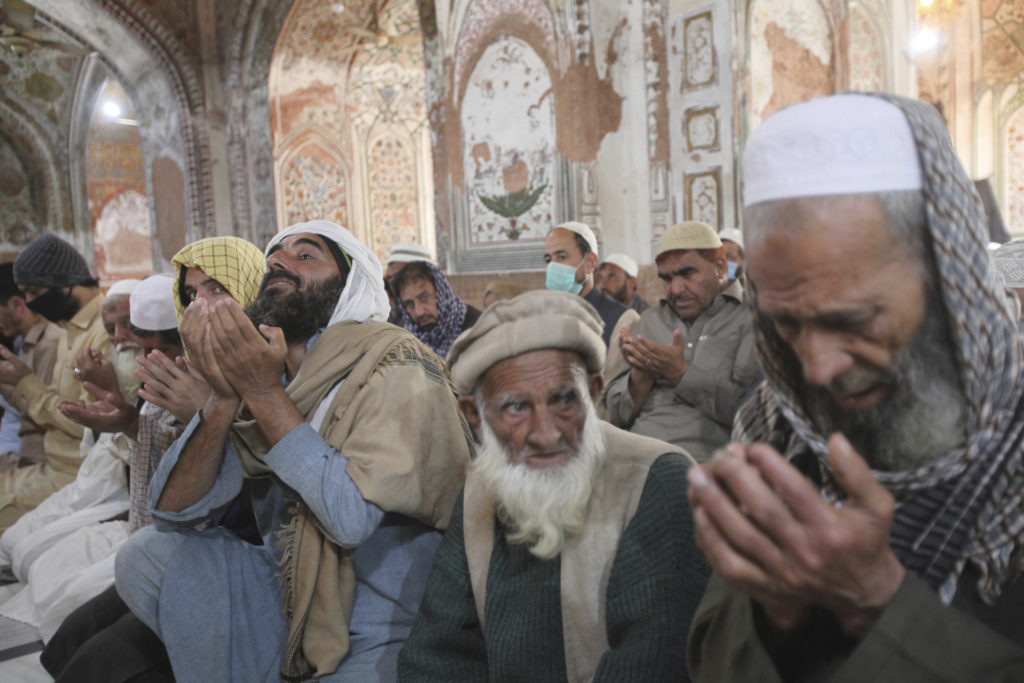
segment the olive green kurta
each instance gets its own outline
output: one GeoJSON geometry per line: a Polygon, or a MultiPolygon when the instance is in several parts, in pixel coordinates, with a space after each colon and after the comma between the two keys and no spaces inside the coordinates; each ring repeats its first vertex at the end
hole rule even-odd
{"type": "Polygon", "coordinates": [[[956,683],[1024,680],[1024,582],[1017,580],[991,608],[974,597],[972,580],[962,580],[953,607],[945,606],[927,585],[909,573],[896,594],[867,634],[859,642],[843,635],[829,613],[817,609],[808,623],[785,636],[767,626],[760,610],[751,599],[729,587],[714,573],[693,623],[687,649],[691,676],[694,681],[730,683],[754,682],[900,683],[930,681],[956,683]]]}

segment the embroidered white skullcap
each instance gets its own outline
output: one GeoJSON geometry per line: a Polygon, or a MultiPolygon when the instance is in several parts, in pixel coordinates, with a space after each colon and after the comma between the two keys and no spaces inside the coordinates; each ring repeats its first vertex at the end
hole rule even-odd
{"type": "Polygon", "coordinates": [[[334,324],[343,320],[362,322],[369,320],[386,321],[390,306],[383,282],[383,269],[376,255],[345,228],[326,220],[316,220],[293,225],[278,233],[270,240],[264,252],[268,256],[281,241],[293,235],[307,233],[331,240],[351,259],[351,267],[344,288],[328,324],[334,324]]]}
{"type": "Polygon", "coordinates": [[[130,295],[136,286],[142,282],[142,280],[130,278],[116,281],[108,288],[106,295],[108,297],[122,295],[130,295]]]}
{"type": "Polygon", "coordinates": [[[744,247],[743,236],[741,231],[735,228],[725,228],[720,231],[719,234],[720,239],[730,241],[738,245],[742,250],[744,247]]]}
{"type": "Polygon", "coordinates": [[[586,242],[592,253],[598,255],[598,244],[595,236],[590,227],[583,223],[575,221],[568,221],[555,226],[549,233],[556,229],[566,229],[582,237],[586,242]]]}
{"type": "Polygon", "coordinates": [[[149,277],[139,283],[133,290],[130,297],[130,323],[136,327],[148,331],[158,331],[178,328],[178,323],[174,300],[174,278],[167,275],[157,274],[149,277]]]}
{"type": "Polygon", "coordinates": [[[669,251],[678,250],[707,249],[715,249],[722,246],[718,233],[708,224],[697,221],[684,221],[673,226],[665,231],[658,239],[655,246],[655,254],[656,258],[669,251]]]}
{"type": "Polygon", "coordinates": [[[399,243],[392,246],[389,252],[387,263],[389,265],[393,263],[406,263],[418,261],[423,261],[432,262],[430,251],[425,246],[413,243],[399,243]]]}
{"type": "Polygon", "coordinates": [[[601,264],[611,264],[617,266],[623,270],[629,277],[634,278],[638,277],[638,266],[635,260],[626,254],[622,253],[614,253],[604,258],[601,264]]]}
{"type": "Polygon", "coordinates": [[[463,395],[472,392],[477,380],[496,363],[532,351],[547,349],[573,351],[580,355],[589,373],[599,373],[605,364],[606,348],[602,336],[603,322],[595,309],[580,297],[564,292],[543,289],[524,292],[512,299],[496,301],[484,311],[474,325],[458,336],[448,354],[447,361],[456,390],[463,395]]]}
{"type": "Polygon", "coordinates": [[[1024,288],[1024,239],[1018,239],[1004,244],[990,253],[998,274],[1007,288],[1019,289],[1024,288]]]}
{"type": "Polygon", "coordinates": [[[876,97],[858,94],[838,94],[814,99],[787,107],[767,117],[748,139],[743,159],[743,204],[749,206],[760,202],[790,198],[840,194],[852,194],[921,189],[922,181],[917,150],[907,118],[895,105],[876,97]]]}

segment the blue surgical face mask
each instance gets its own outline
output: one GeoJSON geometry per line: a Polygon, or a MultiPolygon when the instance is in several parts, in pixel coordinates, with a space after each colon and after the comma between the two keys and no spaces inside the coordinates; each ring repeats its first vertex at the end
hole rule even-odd
{"type": "Polygon", "coordinates": [[[580,266],[574,267],[552,261],[548,264],[546,274],[546,281],[545,285],[548,290],[559,291],[564,291],[574,295],[579,294],[582,290],[583,284],[575,280],[576,273],[580,266]]]}
{"type": "Polygon", "coordinates": [[[738,264],[732,261],[728,261],[728,272],[727,276],[729,280],[734,280],[737,276],[738,264]]]}

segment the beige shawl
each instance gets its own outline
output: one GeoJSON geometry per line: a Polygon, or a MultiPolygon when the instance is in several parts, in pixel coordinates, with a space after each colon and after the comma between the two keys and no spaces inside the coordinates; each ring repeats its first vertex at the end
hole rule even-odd
{"type": "MultiPolygon", "coordinates": [[[[459,411],[446,369],[431,350],[402,329],[385,323],[344,321],[328,327],[305,356],[300,371],[285,390],[308,421],[326,396],[343,380],[318,431],[325,441],[348,458],[347,471],[366,500],[389,512],[402,514],[439,529],[446,526],[470,461],[471,435],[459,411]]],[[[326,540],[312,513],[296,495],[290,504],[291,522],[278,533],[283,552],[281,575],[289,636],[280,674],[288,681],[334,672],[349,648],[348,618],[351,612],[355,578],[349,551],[326,540]]],[[[270,448],[257,424],[251,419],[236,422],[232,436],[247,476],[263,476],[272,472],[261,459],[270,448]]]]}

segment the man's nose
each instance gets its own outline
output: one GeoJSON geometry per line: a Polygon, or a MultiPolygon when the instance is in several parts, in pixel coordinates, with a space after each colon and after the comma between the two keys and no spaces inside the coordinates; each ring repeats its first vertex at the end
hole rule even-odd
{"type": "Polygon", "coordinates": [[[844,348],[838,334],[806,327],[800,331],[795,341],[794,350],[802,364],[804,376],[807,382],[815,386],[826,387],[838,376],[850,369],[854,360],[844,348]]]}
{"type": "Polygon", "coordinates": [[[542,406],[533,411],[531,418],[530,430],[527,439],[528,444],[537,451],[544,452],[552,450],[560,444],[562,438],[554,416],[546,407],[542,406]]]}

